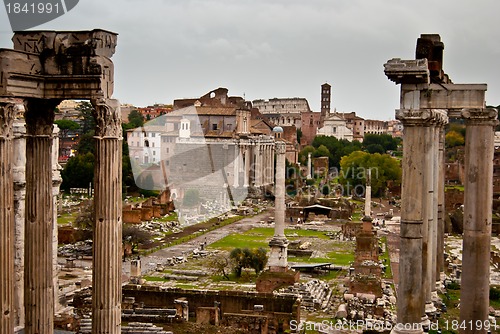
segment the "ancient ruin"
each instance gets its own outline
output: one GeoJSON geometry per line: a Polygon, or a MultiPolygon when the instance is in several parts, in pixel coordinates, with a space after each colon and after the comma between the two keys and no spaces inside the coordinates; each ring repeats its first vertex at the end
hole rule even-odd
{"type": "Polygon", "coordinates": [[[467,134],[466,141],[465,187],[462,284],[461,299],[468,302],[461,304],[460,319],[469,327],[460,331],[464,333],[486,333],[486,328],[475,325],[477,320],[485,323],[488,319],[488,308],[490,241],[492,214],[492,172],[494,127],[497,123],[497,110],[485,108],[486,84],[453,84],[443,69],[443,45],[439,35],[423,34],[417,41],[416,60],[391,59],[385,65],[385,73],[390,80],[401,85],[400,109],[396,110],[396,117],[404,124],[403,173],[400,235],[401,239],[397,309],[397,326],[394,333],[423,333],[422,328],[435,311],[434,303],[436,284],[440,284],[443,269],[444,207],[444,127],[450,118],[460,118],[465,121],[467,134]]]}
{"type": "MultiPolygon", "coordinates": [[[[96,123],[95,216],[93,260],[93,333],[120,333],[121,309],[121,166],[122,132],[118,101],[111,99],[113,91],[113,64],[110,59],[115,50],[117,34],[102,30],[71,32],[37,31],[16,32],[13,38],[14,50],[0,50],[0,178],[0,265],[1,299],[0,333],[13,333],[17,318],[21,323],[23,316],[14,311],[19,307],[14,301],[15,282],[14,259],[14,171],[12,166],[22,167],[14,163],[14,120],[25,117],[26,133],[18,135],[26,140],[24,255],[24,298],[25,318],[24,325],[26,333],[53,333],[54,295],[54,225],[53,170],[54,162],[52,156],[54,137],[53,124],[55,107],[64,99],[89,99],[94,107],[96,123]],[[19,113],[18,104],[24,105],[25,115],[19,113]]],[[[23,180],[16,180],[16,184],[23,185],[23,180]]]]}

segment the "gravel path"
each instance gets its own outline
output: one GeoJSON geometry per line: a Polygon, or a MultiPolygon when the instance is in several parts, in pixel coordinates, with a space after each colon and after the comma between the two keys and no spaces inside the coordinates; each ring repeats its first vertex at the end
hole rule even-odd
{"type": "MultiPolygon", "coordinates": [[[[236,222],[206,233],[198,237],[192,239],[184,243],[165,248],[145,256],[141,256],[141,264],[143,274],[156,269],[157,264],[165,265],[167,262],[167,258],[171,258],[190,254],[194,249],[199,248],[201,244],[205,242],[209,245],[231,234],[240,233],[247,231],[256,226],[262,226],[260,221],[266,221],[269,217],[274,215],[273,209],[267,209],[261,213],[252,217],[248,217],[236,222]]],[[[123,273],[128,275],[130,272],[130,260],[123,264],[123,273]]]]}

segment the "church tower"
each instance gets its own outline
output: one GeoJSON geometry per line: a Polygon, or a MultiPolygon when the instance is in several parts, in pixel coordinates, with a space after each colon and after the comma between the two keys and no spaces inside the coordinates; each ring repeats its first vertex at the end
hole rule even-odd
{"type": "Polygon", "coordinates": [[[320,127],[323,127],[324,121],[325,119],[329,117],[330,113],[331,99],[331,87],[328,83],[324,83],[321,87],[321,112],[320,123],[320,127]]]}

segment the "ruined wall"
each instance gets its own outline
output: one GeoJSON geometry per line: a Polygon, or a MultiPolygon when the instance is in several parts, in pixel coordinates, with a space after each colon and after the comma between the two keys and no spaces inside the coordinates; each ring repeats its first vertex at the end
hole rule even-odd
{"type": "Polygon", "coordinates": [[[134,297],[137,303],[144,303],[144,307],[161,308],[171,308],[174,304],[174,300],[182,297],[186,298],[189,304],[190,316],[195,317],[195,312],[198,307],[212,307],[215,302],[219,302],[223,317],[225,313],[238,313],[244,310],[252,310],[255,305],[263,305],[265,312],[276,312],[289,314],[289,318],[288,322],[293,319],[300,321],[300,304],[297,297],[293,296],[275,296],[272,294],[232,291],[193,290],[171,289],[167,289],[159,287],[146,286],[127,285],[123,287],[123,297],[134,297]]]}

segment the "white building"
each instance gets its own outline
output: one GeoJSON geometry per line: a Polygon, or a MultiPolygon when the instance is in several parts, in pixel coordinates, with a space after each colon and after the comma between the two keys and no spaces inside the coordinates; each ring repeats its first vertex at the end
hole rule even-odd
{"type": "Polygon", "coordinates": [[[324,126],[316,131],[318,136],[324,135],[322,136],[332,136],[340,140],[345,139],[349,141],[353,141],[353,132],[347,126],[346,120],[341,117],[337,114],[330,114],[329,117],[324,120],[324,126]]]}

